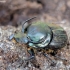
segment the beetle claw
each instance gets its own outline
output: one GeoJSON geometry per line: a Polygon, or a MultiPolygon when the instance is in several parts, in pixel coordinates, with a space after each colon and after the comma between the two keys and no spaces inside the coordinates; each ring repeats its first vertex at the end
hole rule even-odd
{"type": "Polygon", "coordinates": [[[51,65],[51,66],[55,66],[56,64],[56,62],[52,62],[51,65]]]}
{"type": "Polygon", "coordinates": [[[14,34],[10,35],[12,36],[9,36],[8,40],[10,41],[14,38],[14,34]]]}
{"type": "Polygon", "coordinates": [[[44,53],[42,54],[49,59],[52,63],[51,62],[51,66],[55,66],[56,65],[56,61],[51,59],[49,55],[44,53]]]}
{"type": "Polygon", "coordinates": [[[26,59],[24,60],[27,61],[28,61],[34,58],[34,56],[31,56],[26,59]]]}
{"type": "Polygon", "coordinates": [[[64,61],[67,61],[67,59],[60,57],[57,55],[55,55],[55,57],[64,61]]]}

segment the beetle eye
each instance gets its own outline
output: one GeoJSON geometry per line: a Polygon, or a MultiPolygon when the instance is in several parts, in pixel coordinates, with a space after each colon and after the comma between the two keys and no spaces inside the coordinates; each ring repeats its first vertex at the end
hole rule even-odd
{"type": "Polygon", "coordinates": [[[29,38],[31,37],[27,36],[28,39],[31,39],[29,38]]]}
{"type": "Polygon", "coordinates": [[[31,40],[29,36],[28,35],[27,38],[30,42],[31,40]]]}

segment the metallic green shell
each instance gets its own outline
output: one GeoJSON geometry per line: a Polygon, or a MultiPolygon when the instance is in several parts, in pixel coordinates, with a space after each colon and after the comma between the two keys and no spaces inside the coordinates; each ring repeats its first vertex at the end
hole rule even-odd
{"type": "Polygon", "coordinates": [[[67,35],[64,29],[56,24],[50,23],[51,24],[46,24],[51,28],[53,35],[52,40],[49,45],[49,47],[53,49],[56,48],[56,49],[64,47],[66,45],[68,37],[67,39],[67,35]]]}
{"type": "Polygon", "coordinates": [[[67,35],[63,28],[57,25],[58,24],[46,23],[38,21],[35,23],[31,24],[31,25],[28,29],[27,34],[29,37],[33,42],[31,43],[30,41],[29,45],[35,47],[41,47],[54,48],[52,49],[56,48],[60,48],[64,47],[67,42],[67,35]],[[45,38],[43,42],[39,43],[39,41],[43,35],[43,38],[45,35],[45,38]],[[36,45],[35,43],[36,41],[36,45]]]}
{"type": "Polygon", "coordinates": [[[52,33],[50,29],[47,25],[47,24],[39,21],[37,22],[35,24],[35,22],[31,24],[27,30],[27,35],[30,40],[30,41],[29,45],[32,46],[34,45],[32,44],[36,45],[34,47],[36,46],[37,47],[44,47],[48,45],[50,43],[51,39],[52,33]],[[32,42],[32,43],[31,44],[31,42],[32,42]]]}

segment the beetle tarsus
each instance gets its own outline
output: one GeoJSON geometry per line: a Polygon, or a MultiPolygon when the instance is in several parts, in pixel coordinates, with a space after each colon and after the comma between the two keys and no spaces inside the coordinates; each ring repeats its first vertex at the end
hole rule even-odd
{"type": "Polygon", "coordinates": [[[56,65],[56,61],[51,59],[49,55],[44,53],[43,54],[44,56],[48,58],[51,62],[52,67],[53,66],[56,65]]]}
{"type": "Polygon", "coordinates": [[[11,41],[13,39],[14,35],[13,33],[11,36],[9,36],[8,40],[11,41]]]}
{"type": "Polygon", "coordinates": [[[55,55],[55,57],[64,61],[68,61],[64,58],[60,57],[57,55],[55,55]]]}
{"type": "Polygon", "coordinates": [[[29,56],[31,57],[27,57],[29,58],[25,60],[30,60],[34,58],[34,56],[29,56]]]}

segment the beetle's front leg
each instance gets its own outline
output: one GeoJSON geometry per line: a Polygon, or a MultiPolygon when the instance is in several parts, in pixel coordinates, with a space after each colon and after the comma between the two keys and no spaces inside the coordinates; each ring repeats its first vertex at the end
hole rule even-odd
{"type": "Polygon", "coordinates": [[[35,57],[34,50],[32,48],[28,48],[27,50],[30,55],[30,57],[26,60],[30,60],[34,58],[35,57]]]}
{"type": "Polygon", "coordinates": [[[22,23],[22,32],[24,33],[26,29],[30,24],[28,23],[27,22],[37,17],[33,17],[29,19],[22,23]]]}
{"type": "Polygon", "coordinates": [[[9,36],[8,40],[10,41],[14,38],[14,34],[10,35],[12,36],[9,36]]]}

